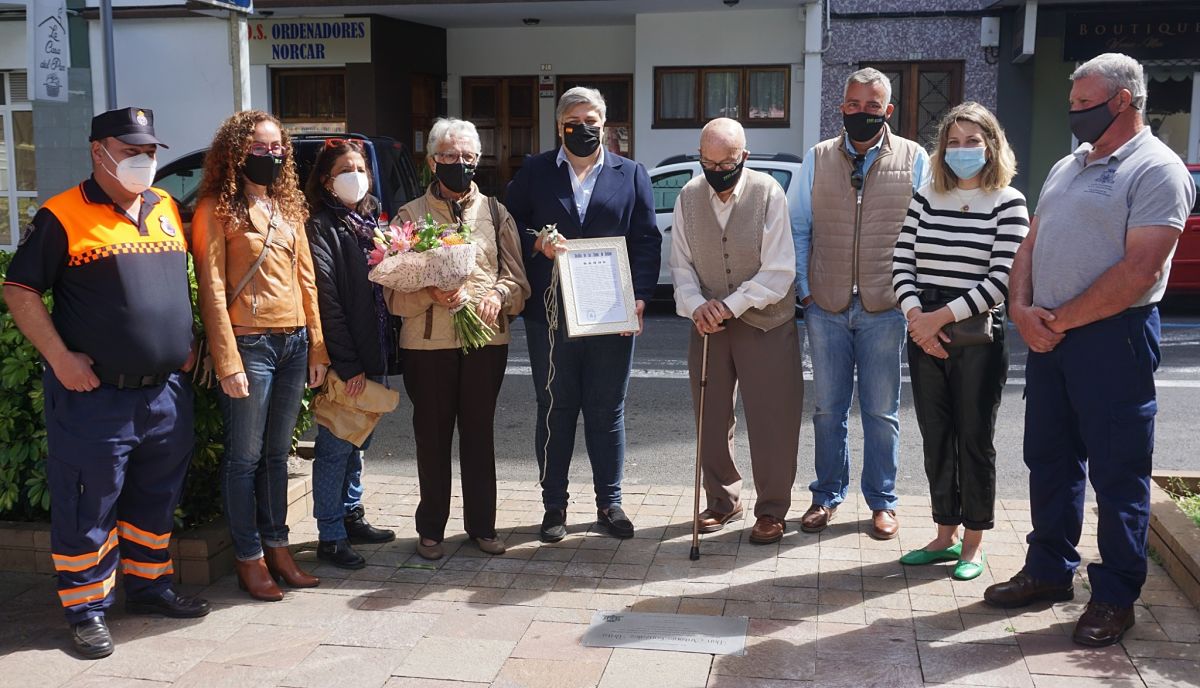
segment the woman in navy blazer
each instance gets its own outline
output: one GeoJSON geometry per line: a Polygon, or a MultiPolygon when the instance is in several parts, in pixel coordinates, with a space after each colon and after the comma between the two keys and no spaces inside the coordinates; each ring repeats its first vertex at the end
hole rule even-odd
{"type": "Polygon", "coordinates": [[[563,147],[528,158],[507,189],[505,205],[520,227],[527,275],[533,292],[523,313],[538,407],[535,449],[541,473],[545,513],[539,537],[545,542],[555,542],[565,537],[568,477],[579,413],[583,413],[586,445],[591,463],[599,525],[615,537],[633,537],[633,525],[621,508],[621,483],[625,451],[624,406],[633,355],[633,336],[605,335],[568,339],[560,310],[558,330],[550,332],[542,298],[550,284],[555,246],[545,246],[529,232],[553,224],[565,239],[625,236],[640,326],[646,301],[653,295],[659,273],[661,236],[657,228],[651,184],[645,167],[601,147],[606,109],[604,99],[597,90],[579,87],[566,91],[558,103],[556,118],[563,147]],[[555,375],[550,390],[546,390],[551,358],[551,335],[555,375]]]}

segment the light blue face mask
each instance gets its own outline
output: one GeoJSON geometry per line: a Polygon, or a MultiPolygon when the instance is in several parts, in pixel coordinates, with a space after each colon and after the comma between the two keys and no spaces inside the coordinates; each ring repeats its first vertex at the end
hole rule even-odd
{"type": "Polygon", "coordinates": [[[962,148],[948,148],[944,150],[943,156],[946,163],[958,179],[963,180],[970,179],[978,175],[986,163],[986,147],[962,148]]]}

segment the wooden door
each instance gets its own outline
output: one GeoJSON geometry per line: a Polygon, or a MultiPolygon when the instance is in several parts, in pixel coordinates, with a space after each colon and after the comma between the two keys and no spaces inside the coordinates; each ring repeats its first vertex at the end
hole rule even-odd
{"type": "Polygon", "coordinates": [[[507,184],[523,163],[526,156],[539,152],[538,129],[538,104],[537,77],[466,77],[462,78],[463,117],[476,125],[482,145],[482,154],[475,180],[485,194],[501,197],[507,184]]]}
{"type": "Polygon", "coordinates": [[[438,115],[438,89],[440,85],[440,78],[434,74],[411,74],[412,124],[412,140],[407,142],[407,147],[412,157],[412,162],[419,175],[423,187],[432,179],[426,161],[427,152],[426,139],[438,115]]]}

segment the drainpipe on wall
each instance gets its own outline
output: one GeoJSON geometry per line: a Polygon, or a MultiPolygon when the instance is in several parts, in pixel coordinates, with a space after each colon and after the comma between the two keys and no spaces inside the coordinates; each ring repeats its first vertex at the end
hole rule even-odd
{"type": "Polygon", "coordinates": [[[826,23],[828,19],[828,0],[813,0],[804,7],[805,33],[803,119],[802,150],[806,152],[820,141],[820,128],[822,93],[823,54],[829,47],[825,42],[829,35],[826,23]]]}

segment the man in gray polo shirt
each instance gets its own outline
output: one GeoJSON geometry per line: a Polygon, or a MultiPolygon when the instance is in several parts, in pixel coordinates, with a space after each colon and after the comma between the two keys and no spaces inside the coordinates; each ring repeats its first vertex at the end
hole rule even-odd
{"type": "Polygon", "coordinates": [[[1085,482],[1090,477],[1099,510],[1097,537],[1101,560],[1087,566],[1092,595],[1072,637],[1079,644],[1099,646],[1115,643],[1134,622],[1133,606],[1145,581],[1150,479],[1156,402],[1153,374],[1160,360],[1158,303],[1165,289],[1171,257],[1197,191],[1181,159],[1154,136],[1143,121],[1146,93],[1141,65],[1128,56],[1109,52],[1083,64],[1072,76],[1070,124],[1081,147],[1055,165],[1044,184],[1030,232],[1015,258],[1010,283],[1010,314],[1028,346],[1024,459],[1029,469],[1032,526],[1025,566],[1013,579],[987,588],[984,600],[997,607],[1020,607],[1039,600],[1064,601],[1074,598],[1073,575],[1081,560],[1076,548],[1082,531],[1085,482]]]}

